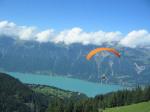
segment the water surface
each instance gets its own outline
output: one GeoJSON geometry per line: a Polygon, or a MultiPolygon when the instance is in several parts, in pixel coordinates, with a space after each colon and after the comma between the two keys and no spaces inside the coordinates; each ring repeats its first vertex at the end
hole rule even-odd
{"type": "Polygon", "coordinates": [[[61,76],[53,76],[43,75],[35,74],[23,73],[11,72],[7,72],[7,73],[23,82],[24,83],[33,84],[37,84],[53,86],[63,89],[77,92],[85,93],[87,96],[92,97],[98,94],[102,94],[114,91],[116,91],[123,88],[124,87],[122,87],[118,85],[110,85],[106,84],[94,83],[82,80],[71,78],[69,78],[61,76]]]}

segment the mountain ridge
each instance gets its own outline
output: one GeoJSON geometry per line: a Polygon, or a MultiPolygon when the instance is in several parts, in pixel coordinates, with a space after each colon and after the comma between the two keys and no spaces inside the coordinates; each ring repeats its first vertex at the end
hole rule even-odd
{"type": "Polygon", "coordinates": [[[91,81],[95,82],[99,82],[103,75],[107,77],[109,81],[103,81],[103,83],[111,83],[124,85],[128,85],[149,84],[150,77],[149,74],[150,73],[148,68],[150,67],[149,63],[150,55],[149,56],[150,48],[134,48],[122,47],[114,44],[110,46],[106,44],[102,45],[104,46],[86,45],[76,44],[66,45],[62,43],[57,44],[51,43],[40,43],[33,41],[16,41],[9,37],[1,37],[0,40],[0,70],[19,72],[35,73],[52,75],[60,75],[91,81]],[[88,62],[85,57],[89,51],[98,47],[113,47],[117,49],[121,53],[121,57],[117,58],[110,53],[103,52],[95,56],[88,62]]]}

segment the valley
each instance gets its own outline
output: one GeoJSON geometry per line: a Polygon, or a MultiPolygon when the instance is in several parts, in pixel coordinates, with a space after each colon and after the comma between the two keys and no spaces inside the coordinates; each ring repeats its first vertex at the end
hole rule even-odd
{"type": "Polygon", "coordinates": [[[112,84],[117,84],[125,86],[148,85],[149,85],[150,75],[149,76],[150,60],[150,56],[149,54],[150,50],[148,47],[142,48],[133,48],[123,47],[116,44],[115,43],[110,45],[106,44],[100,45],[102,46],[76,44],[66,45],[62,43],[56,44],[48,42],[49,43],[40,43],[33,41],[14,40],[13,38],[9,37],[2,36],[0,39],[0,71],[18,72],[23,73],[41,74],[52,75],[50,74],[62,76],[89,81],[94,82],[101,82],[101,77],[103,76],[107,77],[108,81],[103,81],[103,83],[112,84]],[[100,46],[107,47],[114,47],[121,53],[121,57],[117,58],[110,53],[104,52],[97,55],[92,59],[90,61],[86,60],[85,56],[87,55],[89,51],[97,47],[102,47],[100,46]]]}

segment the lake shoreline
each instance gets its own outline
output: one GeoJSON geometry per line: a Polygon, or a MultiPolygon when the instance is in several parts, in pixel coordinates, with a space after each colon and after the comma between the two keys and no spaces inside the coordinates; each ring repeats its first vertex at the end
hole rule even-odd
{"type": "Polygon", "coordinates": [[[38,74],[27,73],[13,72],[5,72],[18,79],[22,82],[24,83],[31,84],[37,84],[51,86],[62,89],[75,92],[80,92],[85,94],[90,97],[93,97],[99,94],[103,94],[111,92],[121,90],[119,89],[124,89],[125,87],[118,85],[109,84],[105,84],[95,83],[83,80],[73,78],[62,76],[53,76],[41,74],[42,75],[38,74]]]}

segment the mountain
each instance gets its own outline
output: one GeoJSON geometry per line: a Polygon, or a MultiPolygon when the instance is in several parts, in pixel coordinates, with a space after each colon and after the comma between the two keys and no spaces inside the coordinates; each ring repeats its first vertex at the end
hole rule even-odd
{"type": "MultiPolygon", "coordinates": [[[[84,95],[85,94],[80,94],[73,92],[60,89],[53,87],[41,85],[27,85],[20,82],[19,80],[12,77],[7,74],[3,73],[0,73],[0,110],[3,112],[82,112],[96,112],[106,110],[104,109],[109,108],[128,105],[137,103],[149,101],[150,99],[150,86],[144,87],[146,88],[138,87],[131,90],[122,90],[115,92],[108,93],[103,95],[98,95],[93,98],[89,98],[84,95]]],[[[149,105],[149,103],[143,103],[142,106],[146,109],[148,109],[149,105]]],[[[137,105],[136,107],[134,106],[135,109],[138,109],[137,105]]]]}
{"type": "Polygon", "coordinates": [[[0,73],[0,110],[3,112],[44,112],[46,109],[48,105],[48,101],[44,95],[33,92],[32,90],[25,85],[23,84],[18,80],[6,74],[2,73],[0,73]]]}
{"type": "Polygon", "coordinates": [[[109,83],[125,85],[134,85],[141,84],[145,85],[150,84],[150,73],[149,69],[150,65],[150,47],[138,48],[133,48],[123,47],[115,44],[105,44],[100,46],[92,45],[88,45],[76,44],[66,45],[62,43],[56,44],[48,42],[46,43],[40,43],[33,41],[25,41],[15,40],[9,37],[2,36],[4,37],[0,37],[0,70],[3,71],[24,72],[28,73],[32,73],[52,75],[60,75],[91,81],[96,82],[100,82],[100,81],[104,75],[106,79],[101,81],[101,82],[105,83],[109,83]],[[121,53],[121,57],[119,59],[110,53],[103,52],[95,56],[88,62],[85,57],[89,51],[98,47],[112,47],[117,49],[121,53]]]}
{"type": "Polygon", "coordinates": [[[79,93],[63,90],[58,88],[41,85],[26,85],[22,83],[18,80],[4,73],[0,73],[0,110],[3,112],[44,112],[47,110],[48,106],[56,102],[62,103],[63,101],[65,106],[65,102],[71,100],[75,101],[85,99],[87,98],[84,94],[80,93],[79,95],[79,93]]]}

